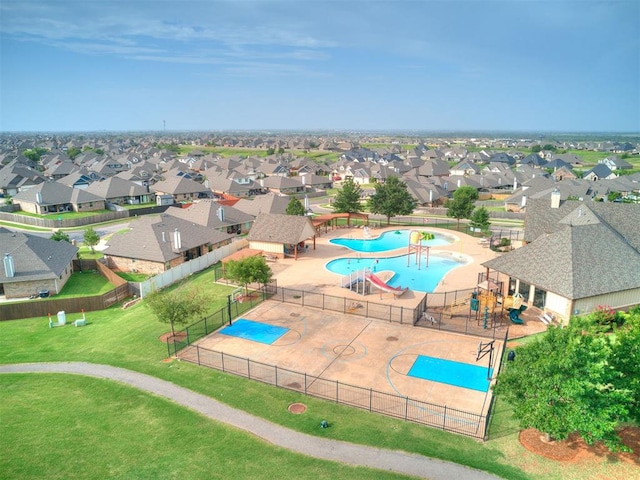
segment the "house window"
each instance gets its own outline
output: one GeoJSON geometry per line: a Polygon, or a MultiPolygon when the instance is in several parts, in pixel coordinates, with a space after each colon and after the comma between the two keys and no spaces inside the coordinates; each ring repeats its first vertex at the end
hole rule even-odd
{"type": "Polygon", "coordinates": [[[91,207],[93,207],[93,202],[90,202],[89,205],[91,207]]]}

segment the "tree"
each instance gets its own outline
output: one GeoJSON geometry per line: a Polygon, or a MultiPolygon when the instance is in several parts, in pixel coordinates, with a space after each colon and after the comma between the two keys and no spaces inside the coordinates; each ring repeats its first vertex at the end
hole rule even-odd
{"type": "Polygon", "coordinates": [[[286,209],[286,214],[290,215],[305,216],[305,209],[303,204],[296,197],[292,197],[289,202],[286,209]]]}
{"type": "Polygon", "coordinates": [[[537,153],[543,150],[541,145],[534,145],[533,147],[532,145],[531,152],[533,153],[537,153]]]}
{"type": "Polygon", "coordinates": [[[68,234],[61,230],[57,230],[51,235],[50,239],[56,241],[63,241],[70,242],[70,238],[68,234]]]}
{"type": "Polygon", "coordinates": [[[409,192],[405,183],[395,176],[389,176],[385,183],[375,183],[375,194],[370,197],[368,203],[370,211],[375,214],[380,214],[386,216],[388,226],[392,216],[412,214],[418,202],[415,199],[409,192]]]}
{"type": "Polygon", "coordinates": [[[477,207],[473,212],[470,218],[470,226],[474,229],[486,230],[490,224],[490,220],[489,213],[485,207],[477,207]]]}
{"type": "Polygon", "coordinates": [[[361,198],[362,192],[360,185],[354,182],[352,177],[347,177],[344,182],[341,189],[337,193],[333,202],[333,211],[336,213],[360,213],[362,210],[361,198]]]}
{"type": "Polygon", "coordinates": [[[206,298],[203,293],[194,290],[186,291],[177,289],[169,292],[156,291],[145,296],[144,300],[158,320],[164,323],[169,323],[171,327],[172,336],[175,336],[175,324],[187,324],[195,317],[203,314],[208,309],[208,303],[206,298]]]}
{"type": "Polygon", "coordinates": [[[474,209],[474,203],[478,197],[478,193],[475,187],[469,186],[463,186],[454,191],[453,199],[448,199],[444,205],[447,209],[447,217],[457,218],[457,228],[459,228],[460,219],[470,217],[474,209]]]}
{"type": "Polygon", "coordinates": [[[97,233],[92,227],[87,227],[84,232],[84,244],[90,247],[92,253],[95,251],[94,248],[100,241],[100,237],[97,233]]]}
{"type": "Polygon", "coordinates": [[[44,155],[50,152],[47,148],[37,147],[35,148],[26,150],[22,152],[23,156],[37,163],[40,163],[42,155],[44,155]]]}
{"type": "Polygon", "coordinates": [[[612,336],[596,325],[600,321],[599,314],[586,317],[573,319],[567,328],[550,327],[543,338],[518,348],[516,357],[503,368],[494,391],[512,405],[514,417],[519,420],[522,428],[536,428],[554,439],[565,439],[573,432],[579,433],[589,445],[599,440],[613,450],[622,448],[615,430],[620,424],[637,419],[640,409],[640,380],[640,354],[637,343],[640,338],[640,313],[635,315],[621,327],[610,326],[617,331],[612,336]]]}
{"type": "Polygon", "coordinates": [[[82,153],[80,149],[77,147],[73,146],[73,147],[68,148],[66,153],[69,158],[73,160],[74,159],[81,153],[82,153]]]}
{"type": "Polygon", "coordinates": [[[227,263],[225,267],[225,274],[226,278],[239,284],[248,292],[248,283],[255,283],[266,284],[271,280],[273,273],[271,269],[267,264],[263,256],[254,256],[236,261],[232,260],[227,263]]]}

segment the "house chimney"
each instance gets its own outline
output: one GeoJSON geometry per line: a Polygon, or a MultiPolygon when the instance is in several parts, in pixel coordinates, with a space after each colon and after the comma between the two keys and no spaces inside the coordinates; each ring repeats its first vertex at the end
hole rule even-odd
{"type": "Polygon", "coordinates": [[[166,243],[166,238],[165,233],[166,232],[162,231],[162,242],[165,243],[166,243]]]}
{"type": "Polygon", "coordinates": [[[15,268],[13,259],[11,255],[7,253],[4,258],[3,260],[5,272],[6,277],[10,278],[15,276],[15,268]]]}
{"type": "Polygon", "coordinates": [[[302,175],[301,174],[301,179],[302,185],[306,185],[306,174],[302,175]]]}
{"type": "Polygon", "coordinates": [[[560,205],[561,195],[557,188],[555,188],[553,192],[551,194],[551,209],[555,209],[559,208],[560,205]]]}
{"type": "Polygon", "coordinates": [[[518,183],[517,178],[514,178],[514,187],[513,189],[514,191],[517,190],[518,186],[518,183]]]}
{"type": "Polygon", "coordinates": [[[432,203],[433,201],[433,190],[430,189],[429,192],[429,202],[432,203]]]}
{"type": "Polygon", "coordinates": [[[38,204],[41,204],[42,202],[43,201],[41,192],[37,191],[39,192],[36,192],[36,200],[38,204]]]}
{"type": "Polygon", "coordinates": [[[521,208],[524,208],[526,205],[527,197],[526,195],[522,195],[521,204],[521,208]]]}
{"type": "Polygon", "coordinates": [[[458,179],[457,182],[457,187],[460,188],[461,184],[461,179],[458,179]]]}
{"type": "Polygon", "coordinates": [[[222,206],[219,206],[217,210],[217,216],[221,223],[225,221],[224,210],[222,206]]]}
{"type": "Polygon", "coordinates": [[[181,248],[181,238],[180,233],[177,228],[174,231],[174,249],[176,250],[180,250],[181,248]]]}

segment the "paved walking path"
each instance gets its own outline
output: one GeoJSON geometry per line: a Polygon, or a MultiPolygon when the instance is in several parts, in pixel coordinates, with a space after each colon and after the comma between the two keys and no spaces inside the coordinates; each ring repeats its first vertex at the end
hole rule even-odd
{"type": "Polygon", "coordinates": [[[28,372],[77,374],[113,380],[168,399],[217,421],[231,425],[251,433],[272,444],[302,454],[322,459],[395,472],[433,480],[482,480],[499,478],[490,474],[458,465],[413,454],[370,447],[316,437],[285,428],[239,410],[230,407],[211,398],[155,377],[124,369],[106,365],[77,362],[67,363],[43,363],[0,365],[0,373],[23,373],[28,372]]]}

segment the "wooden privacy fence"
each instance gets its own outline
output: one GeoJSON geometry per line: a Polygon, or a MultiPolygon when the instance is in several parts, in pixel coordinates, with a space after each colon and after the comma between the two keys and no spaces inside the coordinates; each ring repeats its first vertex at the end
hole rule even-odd
{"type": "Polygon", "coordinates": [[[112,305],[121,301],[130,296],[128,283],[127,283],[101,295],[71,298],[55,299],[56,298],[39,299],[17,303],[8,303],[0,304],[0,320],[7,320],[54,315],[60,311],[64,311],[68,313],[77,313],[84,310],[85,312],[105,309],[112,305]]]}

